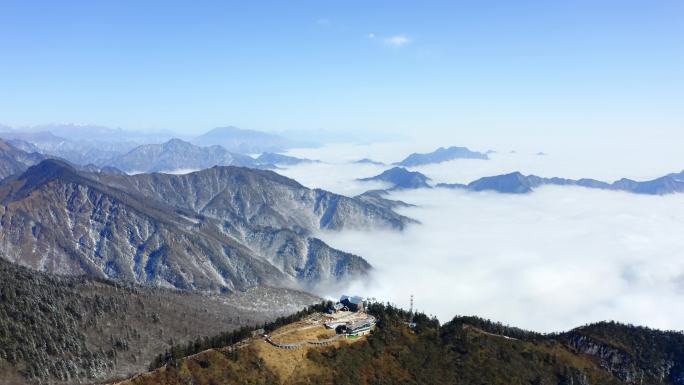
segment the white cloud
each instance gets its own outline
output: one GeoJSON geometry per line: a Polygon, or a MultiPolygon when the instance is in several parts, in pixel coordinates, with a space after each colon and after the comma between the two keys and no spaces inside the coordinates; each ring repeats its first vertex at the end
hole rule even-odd
{"type": "Polygon", "coordinates": [[[615,320],[668,329],[680,329],[684,321],[684,309],[680,305],[684,299],[681,282],[684,271],[684,239],[680,236],[684,225],[684,195],[648,196],[575,188],[549,187],[525,196],[465,192],[439,189],[406,191],[391,196],[420,206],[401,212],[423,222],[402,232],[324,232],[320,236],[332,246],[364,256],[376,269],[371,281],[351,284],[345,291],[378,297],[407,307],[409,296],[414,293],[418,309],[447,321],[457,314],[476,315],[539,331],[558,331],[601,320],[615,320]]]}
{"type": "Polygon", "coordinates": [[[316,20],[316,24],[320,25],[318,26],[328,27],[332,25],[332,21],[330,19],[326,18],[320,18],[316,20]]]}
{"type": "Polygon", "coordinates": [[[370,33],[367,35],[369,39],[373,39],[377,36],[373,33],[370,33]]]}
{"type": "MultiPolygon", "coordinates": [[[[473,193],[441,189],[394,192],[391,197],[419,205],[401,212],[423,222],[402,232],[324,232],[320,236],[334,247],[361,255],[374,265],[375,271],[370,282],[354,283],[342,291],[373,296],[408,307],[409,294],[415,294],[417,308],[447,321],[457,314],[473,314],[540,331],[557,331],[596,321],[609,319],[667,329],[681,329],[684,319],[684,257],[684,194],[651,196],[569,187],[546,187],[527,195],[509,195],[493,193],[473,193]]],[[[628,153],[583,152],[569,147],[565,152],[555,148],[548,157],[537,157],[532,150],[514,155],[502,151],[489,161],[459,160],[419,169],[437,181],[466,182],[479,177],[517,169],[547,176],[587,176],[608,179],[621,176],[658,175],[681,168],[676,158],[669,159],[672,164],[662,164],[662,157],[641,156],[636,159],[628,153]]],[[[381,166],[351,164],[346,161],[367,157],[387,162],[399,160],[410,152],[429,150],[415,144],[381,144],[368,146],[338,146],[293,151],[294,155],[326,160],[326,164],[298,166],[278,172],[297,178],[307,186],[324,188],[349,195],[379,186],[356,183],[355,178],[377,174],[385,168],[381,166]]]]}
{"type": "Polygon", "coordinates": [[[391,36],[384,39],[384,43],[387,45],[394,47],[401,47],[406,45],[412,42],[412,40],[408,37],[404,35],[393,35],[395,36],[391,36]]]}

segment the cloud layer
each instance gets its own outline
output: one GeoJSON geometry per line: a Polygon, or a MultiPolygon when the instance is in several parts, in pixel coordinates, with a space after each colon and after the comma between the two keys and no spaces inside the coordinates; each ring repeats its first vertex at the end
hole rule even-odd
{"type": "MultiPolygon", "coordinates": [[[[414,208],[402,209],[401,213],[420,220],[423,224],[409,227],[405,232],[323,232],[321,237],[335,247],[364,256],[377,269],[370,281],[351,284],[345,291],[373,296],[408,307],[409,295],[415,294],[417,308],[446,321],[457,314],[473,314],[540,331],[557,331],[601,320],[616,320],[666,329],[681,329],[684,322],[684,257],[684,195],[651,196],[569,187],[547,186],[527,195],[506,195],[494,193],[476,193],[439,189],[396,192],[390,197],[418,205],[414,208]]],[[[352,182],[356,177],[372,175],[384,167],[341,163],[297,167],[282,171],[307,185],[326,188],[351,195],[372,187],[352,182]]],[[[552,170],[565,162],[543,157],[517,157],[504,156],[505,161],[456,161],[426,167],[422,171],[438,180],[463,181],[490,174],[488,168],[511,167],[537,167],[547,175],[559,175],[552,170]]],[[[388,150],[375,153],[386,158],[402,158],[388,150]]],[[[329,151],[340,163],[346,156],[337,151],[329,151]]],[[[324,155],[326,150],[310,150],[309,155],[324,155]]],[[[358,155],[348,157],[367,156],[363,147],[358,155]]]]}
{"type": "Polygon", "coordinates": [[[378,270],[369,285],[358,284],[348,290],[387,299],[407,307],[409,294],[415,294],[417,307],[446,321],[456,314],[474,314],[541,331],[563,330],[589,322],[610,319],[664,328],[680,328],[684,321],[684,308],[678,305],[684,302],[684,239],[680,236],[684,223],[684,196],[653,197],[575,188],[546,187],[531,195],[522,196],[464,192],[438,189],[406,192],[391,196],[420,206],[401,212],[422,221],[422,225],[413,226],[402,233],[357,232],[325,233],[321,236],[333,246],[365,256],[378,270]]]}

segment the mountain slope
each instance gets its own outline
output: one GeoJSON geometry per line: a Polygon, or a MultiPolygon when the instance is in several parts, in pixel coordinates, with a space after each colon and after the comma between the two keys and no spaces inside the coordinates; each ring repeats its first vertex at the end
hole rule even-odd
{"type": "Polygon", "coordinates": [[[80,274],[125,280],[147,285],[209,291],[234,290],[261,284],[311,287],[365,274],[371,268],[363,258],[330,248],[312,235],[316,230],[368,226],[403,227],[410,220],[383,208],[320,190],[309,190],[295,182],[272,172],[232,167],[218,167],[187,175],[144,174],[133,176],[81,173],[62,161],[47,160],[16,177],[6,179],[0,186],[0,249],[9,260],[40,270],[64,274],[80,274]]]}
{"type": "MultiPolygon", "coordinates": [[[[253,326],[296,311],[320,300],[313,296],[301,292],[260,287],[228,295],[206,295],[162,289],[146,288],[83,277],[62,277],[38,272],[12,264],[0,258],[0,363],[4,360],[29,380],[44,383],[88,383],[124,376],[146,369],[148,364],[159,351],[169,347],[169,342],[186,343],[208,334],[216,334],[247,325],[253,326]]],[[[0,378],[7,373],[0,369],[0,378]]]]}
{"type": "Polygon", "coordinates": [[[414,205],[398,200],[394,200],[384,197],[390,194],[388,190],[369,190],[359,195],[355,196],[356,199],[382,207],[389,209],[393,209],[399,207],[414,207],[414,205]]]}
{"type": "Polygon", "coordinates": [[[261,284],[283,284],[287,277],[267,262],[256,256],[245,246],[216,230],[209,221],[205,224],[193,218],[194,213],[180,211],[167,205],[96,182],[62,162],[49,160],[34,166],[21,176],[0,185],[0,199],[4,205],[1,218],[0,247],[10,260],[39,270],[64,274],[82,274],[127,280],[143,284],[190,289],[208,290],[233,289],[261,284]]]}
{"type": "Polygon", "coordinates": [[[320,229],[339,230],[345,228],[366,228],[387,227],[395,229],[403,229],[411,220],[386,209],[350,198],[318,189],[308,189],[295,181],[270,171],[227,166],[229,167],[216,167],[183,175],[153,174],[143,174],[127,177],[105,176],[103,180],[126,189],[138,192],[147,197],[161,200],[175,206],[188,209],[203,215],[226,221],[231,221],[264,227],[287,228],[299,232],[303,231],[312,232],[320,229]]]}
{"type": "Polygon", "coordinates": [[[195,170],[207,168],[217,165],[232,165],[259,168],[258,163],[251,157],[244,155],[232,153],[219,146],[200,147],[179,139],[172,139],[164,143],[141,145],[124,154],[122,154],[106,164],[128,172],[153,172],[183,170],[195,170]]]}
{"type": "Polygon", "coordinates": [[[403,160],[393,164],[400,166],[407,167],[411,167],[444,162],[456,159],[488,159],[487,155],[476,151],[472,151],[465,147],[459,147],[453,146],[447,148],[441,147],[434,151],[429,153],[414,153],[410,155],[403,160]]]}

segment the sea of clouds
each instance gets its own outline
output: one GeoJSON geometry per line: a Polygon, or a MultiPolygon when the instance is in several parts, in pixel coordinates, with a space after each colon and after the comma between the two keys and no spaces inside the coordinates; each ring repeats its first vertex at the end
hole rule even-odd
{"type": "MultiPolygon", "coordinates": [[[[320,237],[334,247],[363,256],[375,267],[371,279],[351,283],[343,290],[349,294],[361,294],[408,307],[410,294],[415,296],[416,308],[446,321],[457,315],[477,315],[517,326],[546,332],[565,330],[587,323],[603,320],[614,320],[665,329],[684,329],[684,201],[684,194],[649,196],[572,187],[547,186],[526,195],[512,195],[489,192],[478,193],[444,189],[403,190],[388,196],[417,206],[398,211],[421,222],[402,231],[359,231],[321,232],[320,237]]],[[[605,152],[538,155],[532,151],[511,153],[507,150],[492,154],[492,160],[459,160],[417,168],[437,182],[467,182],[480,177],[518,170],[545,176],[592,177],[611,181],[624,176],[640,179],[650,178],[680,170],[675,162],[633,160],[625,153],[620,162],[607,157],[605,152]]],[[[344,145],[294,151],[294,155],[324,160],[319,164],[305,164],[278,171],[310,187],[319,187],[347,195],[353,195],[384,185],[358,182],[356,178],[374,175],[390,166],[352,164],[353,160],[369,156],[382,161],[397,161],[414,150],[411,143],[360,146],[344,145]]],[[[333,297],[341,293],[320,293],[333,297]]]]}

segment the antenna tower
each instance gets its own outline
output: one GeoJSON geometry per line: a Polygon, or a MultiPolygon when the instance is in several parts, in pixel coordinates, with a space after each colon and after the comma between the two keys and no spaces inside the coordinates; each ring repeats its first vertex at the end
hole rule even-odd
{"type": "Polygon", "coordinates": [[[412,316],[413,314],[414,300],[414,296],[412,293],[410,296],[410,308],[409,312],[411,315],[412,316]]]}

